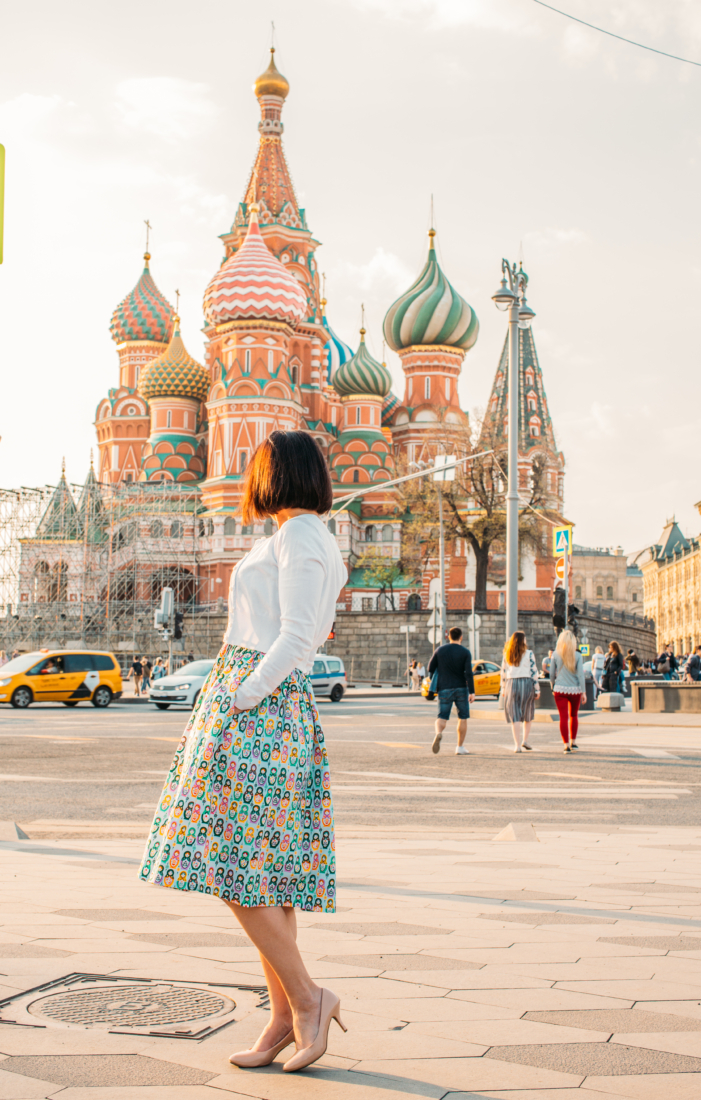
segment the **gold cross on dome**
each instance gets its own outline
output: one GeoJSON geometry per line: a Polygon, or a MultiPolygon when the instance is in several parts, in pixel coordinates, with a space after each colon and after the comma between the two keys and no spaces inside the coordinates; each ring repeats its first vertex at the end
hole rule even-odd
{"type": "Polygon", "coordinates": [[[147,218],[144,222],[146,229],[146,247],[145,251],[148,252],[149,250],[149,235],[152,228],[150,222],[147,218]]]}

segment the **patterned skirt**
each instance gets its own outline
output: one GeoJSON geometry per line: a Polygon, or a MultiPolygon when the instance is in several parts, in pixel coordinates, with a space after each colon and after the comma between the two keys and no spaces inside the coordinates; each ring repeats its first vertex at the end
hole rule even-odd
{"type": "Polygon", "coordinates": [[[530,676],[506,679],[505,698],[505,716],[507,722],[532,722],[534,718],[535,702],[535,685],[530,676]]]}
{"type": "Polygon", "coordinates": [[[255,708],[234,714],[234,693],[263,657],[261,653],[243,647],[225,645],[204,685],[169,770],[140,868],[140,878],[147,883],[182,890],[204,892],[247,907],[291,906],[310,911],[335,912],[335,835],[328,760],[309,677],[296,669],[255,708]]]}

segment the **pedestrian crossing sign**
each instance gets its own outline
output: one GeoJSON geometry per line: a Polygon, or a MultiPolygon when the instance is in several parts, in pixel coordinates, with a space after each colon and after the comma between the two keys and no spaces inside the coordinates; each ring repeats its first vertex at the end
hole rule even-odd
{"type": "Polygon", "coordinates": [[[590,656],[590,644],[581,644],[579,648],[582,655],[586,657],[590,656]]]}
{"type": "Polygon", "coordinates": [[[553,529],[553,551],[555,555],[560,555],[566,553],[571,554],[572,550],[572,526],[564,526],[553,529]]]}

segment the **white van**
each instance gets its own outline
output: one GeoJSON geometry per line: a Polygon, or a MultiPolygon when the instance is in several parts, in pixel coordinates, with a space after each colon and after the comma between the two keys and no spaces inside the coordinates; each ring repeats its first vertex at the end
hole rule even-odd
{"type": "Polygon", "coordinates": [[[336,702],[341,700],[347,688],[346,676],[343,662],[339,657],[316,654],[310,676],[314,694],[318,697],[325,696],[330,697],[331,701],[336,702]]]}

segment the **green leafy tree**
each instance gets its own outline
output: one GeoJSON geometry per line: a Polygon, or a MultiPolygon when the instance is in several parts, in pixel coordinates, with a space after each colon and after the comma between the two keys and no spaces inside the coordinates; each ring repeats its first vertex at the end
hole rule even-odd
{"type": "Polygon", "coordinates": [[[394,586],[403,574],[402,565],[397,559],[384,555],[375,549],[367,549],[356,561],[355,568],[363,570],[366,580],[369,584],[379,586],[379,596],[387,595],[392,609],[396,611],[394,586]]]}

